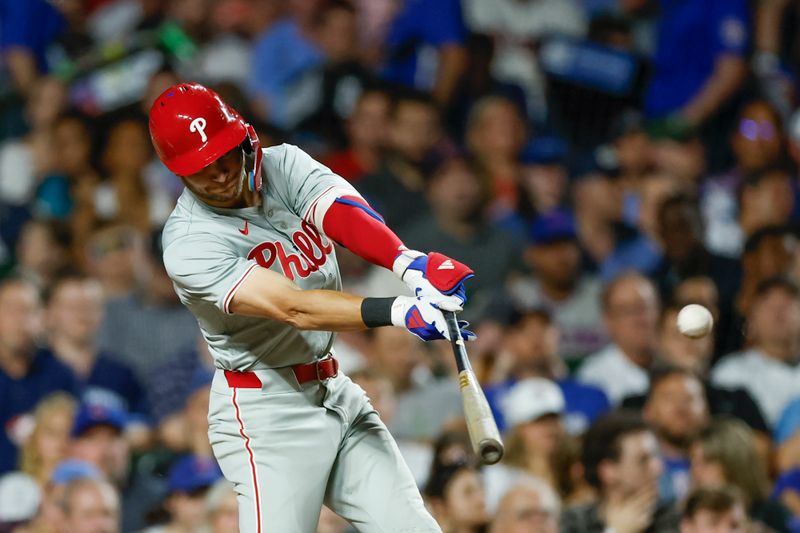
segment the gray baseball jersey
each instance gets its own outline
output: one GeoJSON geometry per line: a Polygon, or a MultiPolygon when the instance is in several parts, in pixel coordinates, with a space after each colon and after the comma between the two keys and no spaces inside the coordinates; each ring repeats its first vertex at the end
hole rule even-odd
{"type": "Polygon", "coordinates": [[[390,434],[361,389],[342,374],[324,380],[299,383],[289,366],[322,358],[331,349],[332,332],[301,331],[278,321],[230,314],[230,300],[249,273],[259,266],[280,272],[304,289],[340,289],[340,278],[332,244],[321,232],[323,215],[337,196],[359,196],[348,183],[292,145],[264,149],[262,206],[242,209],[216,209],[198,200],[186,189],[164,229],[164,262],[180,298],[196,317],[217,365],[209,402],[209,440],[225,477],[233,483],[238,495],[241,533],[313,533],[323,502],[362,532],[428,533],[441,531],[424,506],[412,476],[390,434]],[[230,382],[226,371],[248,372],[252,380],[247,386],[230,382]]]}
{"type": "Polygon", "coordinates": [[[341,289],[341,284],[333,244],[321,233],[321,218],[327,206],[338,195],[360,196],[350,184],[295,146],[285,144],[265,149],[262,166],[265,175],[261,206],[238,209],[214,208],[197,199],[188,189],[184,190],[163,231],[164,262],[180,299],[196,317],[218,368],[240,371],[273,368],[312,361],[323,356],[330,350],[335,335],[329,332],[299,330],[278,321],[230,314],[228,307],[235,291],[254,267],[259,266],[279,272],[303,289],[341,289]]]}

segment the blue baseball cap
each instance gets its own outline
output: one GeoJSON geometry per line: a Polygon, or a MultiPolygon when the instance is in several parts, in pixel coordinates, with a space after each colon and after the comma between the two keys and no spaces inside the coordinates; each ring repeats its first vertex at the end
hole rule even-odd
{"type": "Polygon", "coordinates": [[[211,457],[201,457],[193,455],[189,455],[177,461],[170,469],[168,477],[168,490],[170,493],[177,492],[182,492],[189,493],[201,488],[209,487],[223,477],[220,469],[215,459],[211,457]]]}
{"type": "Polygon", "coordinates": [[[58,486],[66,485],[75,480],[80,479],[88,479],[99,480],[103,479],[103,475],[97,467],[90,463],[78,460],[65,460],[57,465],[51,474],[49,481],[52,484],[58,486]]]}
{"type": "Polygon", "coordinates": [[[91,428],[97,426],[109,426],[121,432],[124,431],[127,420],[127,413],[120,408],[108,405],[88,404],[82,404],[76,416],[73,424],[72,433],[72,437],[78,437],[91,428]]]}
{"type": "Polygon", "coordinates": [[[572,241],[577,239],[577,232],[574,220],[571,214],[562,210],[557,210],[537,217],[530,227],[529,237],[531,242],[536,245],[544,245],[564,241],[572,241]]]}
{"type": "Polygon", "coordinates": [[[568,147],[565,141],[559,137],[553,136],[545,136],[532,139],[523,149],[519,158],[523,164],[538,164],[542,165],[562,163],[567,159],[568,153],[568,147]]]}

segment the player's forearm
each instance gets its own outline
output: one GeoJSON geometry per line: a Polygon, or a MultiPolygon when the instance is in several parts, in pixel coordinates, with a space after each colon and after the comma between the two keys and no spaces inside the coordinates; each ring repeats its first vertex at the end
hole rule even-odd
{"type": "Polygon", "coordinates": [[[282,322],[302,330],[348,331],[366,328],[361,316],[361,305],[363,298],[342,292],[327,290],[301,290],[292,284],[282,287],[269,286],[265,283],[259,283],[258,278],[266,278],[264,271],[253,273],[247,281],[253,281],[249,285],[245,284],[239,289],[230,306],[230,310],[236,314],[268,318],[282,322]]]}
{"type": "Polygon", "coordinates": [[[680,112],[683,117],[693,123],[698,124],[703,122],[717,111],[723,103],[729,99],[740,87],[744,80],[747,72],[744,60],[729,54],[718,59],[713,73],[699,92],[680,112]]]}
{"type": "Polygon", "coordinates": [[[305,290],[300,292],[291,301],[286,303],[283,321],[300,330],[344,331],[362,330],[367,327],[364,323],[361,312],[361,308],[364,298],[346,293],[327,290],[305,290]]]}

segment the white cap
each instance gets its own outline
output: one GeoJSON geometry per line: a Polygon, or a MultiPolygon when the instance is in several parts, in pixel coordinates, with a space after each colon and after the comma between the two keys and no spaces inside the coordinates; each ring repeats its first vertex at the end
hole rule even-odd
{"type": "Polygon", "coordinates": [[[41,500],[41,491],[35,481],[29,475],[19,472],[13,472],[0,477],[0,523],[15,523],[29,520],[36,516],[41,500]]]}
{"type": "Polygon", "coordinates": [[[565,408],[565,402],[563,394],[559,386],[550,380],[542,378],[528,378],[517,383],[501,398],[500,403],[503,416],[507,427],[510,428],[525,422],[533,421],[546,415],[563,413],[565,408]]]}

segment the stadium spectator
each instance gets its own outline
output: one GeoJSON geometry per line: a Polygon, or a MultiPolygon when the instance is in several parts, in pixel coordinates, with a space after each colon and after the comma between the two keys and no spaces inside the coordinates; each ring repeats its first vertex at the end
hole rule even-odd
{"type": "Polygon", "coordinates": [[[75,416],[72,429],[72,440],[69,453],[70,458],[87,463],[96,467],[110,481],[120,487],[124,486],[127,480],[130,457],[130,449],[128,443],[124,437],[125,426],[127,421],[127,413],[118,407],[87,404],[82,404],[75,416]]]}
{"type": "Polygon", "coordinates": [[[36,516],[21,533],[50,533],[60,531],[64,524],[65,520],[63,503],[65,490],[67,485],[78,480],[85,479],[103,481],[103,475],[96,467],[82,461],[66,460],[57,465],[43,490],[41,503],[36,516]]]}
{"type": "Polygon", "coordinates": [[[83,261],[89,274],[100,282],[103,287],[104,296],[109,300],[129,296],[134,290],[139,282],[142,275],[141,269],[143,250],[145,246],[143,236],[132,227],[118,225],[101,226],[92,233],[83,251],[83,261]]]}
{"type": "Polygon", "coordinates": [[[601,298],[604,320],[612,342],[607,347],[588,358],[578,371],[577,376],[580,381],[600,387],[606,394],[613,405],[619,404],[626,396],[644,393],[648,387],[648,371],[653,361],[659,308],[659,298],[652,282],[639,274],[626,274],[617,278],[606,286],[601,298]]]}
{"type": "Polygon", "coordinates": [[[634,189],[623,191],[623,222],[627,227],[627,234],[617,240],[616,245],[610,255],[604,259],[600,267],[600,273],[604,280],[610,280],[628,271],[637,271],[651,277],[655,275],[662,260],[663,253],[658,234],[658,211],[662,203],[669,197],[679,192],[680,184],[675,177],[669,174],[653,171],[642,176],[634,189]]]}
{"type": "Polygon", "coordinates": [[[658,172],[670,175],[677,180],[680,190],[695,197],[703,181],[706,171],[706,161],[705,146],[697,133],[693,128],[688,130],[678,127],[661,127],[654,125],[648,131],[650,144],[644,148],[649,148],[648,154],[654,169],[658,172]]]}
{"type": "Polygon", "coordinates": [[[120,501],[116,489],[108,482],[90,479],[78,479],[67,484],[63,497],[64,519],[63,529],[64,533],[120,533],[120,501]]]}
{"type": "Polygon", "coordinates": [[[681,521],[681,533],[702,533],[710,531],[729,533],[745,533],[748,529],[749,524],[743,499],[738,491],[731,488],[722,487],[713,489],[703,488],[692,491],[688,496],[683,506],[681,521]]]}
{"type": "Polygon", "coordinates": [[[559,533],[558,521],[560,509],[558,497],[550,487],[543,483],[533,480],[526,480],[516,484],[503,494],[496,513],[489,528],[489,533],[524,533],[534,531],[541,533],[559,533]]]}
{"type": "MultiPolygon", "coordinates": [[[[342,146],[345,141],[344,121],[354,107],[359,94],[375,84],[375,75],[360,62],[356,46],[358,38],[357,15],[355,7],[347,0],[330,0],[321,4],[314,20],[314,39],[325,58],[323,63],[304,76],[293,90],[288,102],[289,114],[297,116],[296,128],[301,136],[309,138],[309,144],[319,144],[323,150],[342,146]]],[[[385,132],[373,134],[376,138],[385,132]]]]}
{"type": "Polygon", "coordinates": [[[654,371],[650,378],[650,389],[643,413],[645,419],[649,424],[658,438],[661,457],[664,464],[664,472],[661,479],[659,494],[662,501],[681,501],[689,491],[690,483],[689,447],[696,436],[709,422],[709,415],[705,392],[701,381],[692,371],[674,367],[654,371]]]}
{"type": "Polygon", "coordinates": [[[523,253],[526,264],[531,268],[533,276],[515,279],[509,291],[517,306],[526,309],[545,309],[550,312],[561,333],[559,355],[572,364],[603,347],[607,340],[606,332],[603,327],[600,300],[602,289],[599,279],[591,274],[584,273],[581,267],[581,252],[574,220],[567,211],[554,211],[539,217],[531,224],[528,236],[528,243],[523,253]]]}
{"type": "MultiPolygon", "coordinates": [[[[131,367],[140,380],[145,380],[149,372],[161,365],[172,356],[195,342],[198,329],[196,320],[179,302],[163,264],[160,231],[149,236],[144,249],[132,249],[133,257],[124,255],[115,259],[141,261],[124,267],[132,267],[137,284],[132,292],[118,298],[107,299],[104,320],[100,329],[98,345],[101,350],[118,357],[118,361],[131,367]]],[[[114,244],[131,246],[130,242],[111,242],[114,244]]]]}
{"type": "Polygon", "coordinates": [[[712,4],[693,4],[690,8],[677,4],[665,4],[661,9],[657,48],[654,59],[654,71],[647,91],[645,107],[647,114],[652,117],[664,117],[673,116],[693,124],[703,124],[720,112],[741,87],[746,77],[746,63],[744,57],[748,49],[750,26],[750,18],[746,2],[737,0],[712,4]]]}
{"type": "Polygon", "coordinates": [[[551,0],[521,3],[508,0],[471,0],[464,3],[465,19],[473,32],[491,35],[498,45],[492,67],[499,80],[521,86],[525,89],[529,103],[528,115],[536,119],[544,118],[546,109],[545,88],[543,76],[538,66],[537,48],[549,37],[555,34],[563,34],[575,37],[582,37],[586,30],[585,16],[577,1],[551,0]]]}
{"type": "Polygon", "coordinates": [[[24,533],[28,530],[26,526],[35,518],[41,503],[42,495],[41,487],[29,476],[20,472],[14,472],[0,476],[0,531],[4,531],[24,533]]]}
{"type": "Polygon", "coordinates": [[[69,450],[72,427],[77,405],[73,397],[64,392],[54,392],[41,400],[37,405],[33,413],[34,428],[20,450],[19,465],[19,470],[32,478],[43,488],[49,480],[54,470],[66,457],[69,450]]]}
{"type": "Polygon", "coordinates": [[[506,448],[503,465],[485,471],[485,479],[487,490],[487,502],[490,510],[494,511],[500,498],[511,486],[525,475],[541,480],[551,487],[557,487],[557,475],[553,458],[565,434],[563,421],[565,408],[565,399],[558,386],[551,381],[541,378],[528,378],[515,383],[500,400],[504,420],[507,427],[504,437],[506,448]]]}
{"type": "Polygon", "coordinates": [[[488,209],[489,220],[502,219],[515,212],[519,204],[520,162],[520,154],[525,142],[526,132],[524,114],[513,101],[499,96],[487,96],[476,102],[470,110],[467,121],[465,137],[465,144],[483,181],[489,184],[490,199],[488,209]]]}
{"type": "Polygon", "coordinates": [[[63,222],[34,219],[30,219],[22,228],[16,248],[16,257],[17,263],[12,273],[33,283],[40,290],[47,289],[54,280],[62,271],[66,270],[73,261],[71,246],[72,242],[71,235],[68,227],[63,222]]]}
{"type": "Polygon", "coordinates": [[[56,358],[72,370],[79,382],[82,400],[87,403],[116,405],[138,417],[139,424],[145,423],[149,412],[143,389],[130,368],[97,349],[97,336],[103,316],[104,299],[100,282],[82,275],[66,275],[56,280],[48,291],[46,305],[46,322],[50,350],[56,358]]]}
{"type": "Polygon", "coordinates": [[[716,254],[708,250],[703,243],[701,215],[697,203],[684,193],[668,197],[659,207],[657,218],[659,240],[662,244],[664,253],[662,262],[656,274],[661,292],[664,297],[672,293],[680,282],[689,278],[699,276],[711,277],[722,300],[719,305],[729,314],[733,296],[737,293],[741,279],[741,266],[737,261],[716,254]]]}
{"type": "Polygon", "coordinates": [[[780,163],[783,152],[783,141],[782,122],[776,110],[763,100],[755,100],[742,106],[736,118],[735,129],[731,136],[731,145],[735,159],[735,166],[724,174],[709,177],[702,186],[700,192],[700,200],[705,229],[705,242],[710,250],[721,255],[734,258],[741,252],[745,239],[739,221],[737,192],[748,176],[780,163]]]}
{"type": "Polygon", "coordinates": [[[152,149],[146,124],[136,117],[121,119],[108,127],[104,146],[102,152],[102,160],[105,179],[97,184],[81,198],[81,202],[76,205],[76,217],[81,217],[92,228],[102,221],[132,226],[143,233],[149,233],[152,229],[162,226],[171,211],[173,199],[163,194],[157,195],[162,190],[148,188],[145,178],[145,170],[152,158],[152,149]]]}
{"type": "Polygon", "coordinates": [[[389,115],[391,102],[388,94],[384,90],[367,88],[361,93],[345,123],[345,127],[348,143],[346,147],[327,156],[321,161],[334,172],[353,183],[359,182],[364,176],[376,172],[382,156],[388,142],[389,115]]]}
{"type": "Polygon", "coordinates": [[[214,368],[208,345],[202,335],[198,332],[194,346],[171,357],[169,361],[153,370],[146,380],[146,395],[160,442],[168,448],[176,450],[182,449],[185,445],[186,432],[183,409],[192,393],[195,384],[195,377],[212,372],[214,368]]]}
{"type": "Polygon", "coordinates": [[[691,449],[691,475],[694,486],[712,488],[731,484],[742,492],[747,508],[748,515],[756,522],[761,522],[778,532],[788,532],[789,512],[781,505],[769,499],[769,480],[766,468],[755,447],[752,433],[743,423],[733,419],[720,418],[714,421],[699,434],[691,449]]]}
{"type": "Polygon", "coordinates": [[[759,230],[768,227],[779,226],[788,224],[794,208],[794,192],[790,174],[785,170],[779,167],[770,167],[754,173],[745,180],[739,192],[739,224],[745,238],[749,237],[759,230]]]}
{"type": "Polygon", "coordinates": [[[743,388],[751,394],[761,409],[771,427],[775,425],[784,409],[798,393],[797,384],[800,380],[800,367],[796,365],[800,351],[800,291],[794,283],[784,278],[774,277],[765,280],[757,286],[754,300],[747,318],[747,328],[749,348],[741,352],[730,354],[717,364],[711,374],[712,382],[718,386],[743,388]]]}
{"type": "Polygon", "coordinates": [[[45,76],[33,85],[25,107],[25,118],[30,130],[24,137],[12,138],[0,143],[0,203],[15,205],[25,205],[30,203],[40,179],[51,170],[54,163],[51,147],[53,121],[67,106],[67,96],[66,85],[60,80],[51,76],[45,76]]]}
{"type": "Polygon", "coordinates": [[[648,531],[665,533],[677,530],[679,518],[676,510],[671,506],[658,503],[658,482],[664,468],[659,456],[657,439],[648,426],[636,416],[625,413],[614,413],[596,422],[585,434],[582,460],[587,481],[598,490],[598,498],[595,502],[565,508],[561,518],[561,532],[566,533],[598,533],[612,529],[619,533],[648,531]]]}
{"type": "Polygon", "coordinates": [[[530,222],[538,216],[546,215],[564,206],[568,199],[569,185],[568,164],[568,146],[564,140],[555,136],[536,136],[533,140],[529,141],[520,154],[521,170],[519,188],[518,217],[525,222],[530,222]]]}
{"type": "Polygon", "coordinates": [[[253,44],[248,89],[257,107],[262,111],[262,115],[271,123],[281,127],[292,125],[296,117],[290,117],[288,104],[293,84],[305,74],[323,63],[325,57],[313,38],[314,30],[313,25],[314,13],[320,2],[292,2],[285,8],[285,16],[275,19],[265,17],[263,21],[264,26],[259,30],[253,44]]]}
{"type": "Polygon", "coordinates": [[[215,460],[212,458],[189,455],[177,461],[168,473],[168,490],[163,506],[169,517],[165,524],[148,528],[144,533],[170,533],[174,532],[185,533],[196,531],[207,522],[205,509],[206,499],[210,489],[223,477],[215,460]]]}
{"type": "Polygon", "coordinates": [[[535,309],[513,314],[508,326],[502,334],[504,338],[494,361],[492,379],[495,383],[485,389],[486,395],[501,430],[505,429],[506,423],[499,402],[503,395],[520,380],[533,377],[545,378],[554,381],[559,387],[565,401],[564,416],[565,429],[571,434],[580,434],[598,417],[605,413],[610,407],[608,400],[603,392],[599,388],[580,383],[567,374],[567,368],[560,354],[560,340],[559,329],[548,312],[535,309]]]}
{"type": "Polygon", "coordinates": [[[420,249],[438,250],[442,253],[460,258],[474,269],[476,276],[470,282],[471,299],[489,301],[492,292],[502,289],[511,273],[519,269],[519,262],[516,256],[513,243],[507,235],[487,223],[483,215],[488,197],[483,183],[466,159],[457,156],[444,159],[432,175],[428,184],[427,195],[433,212],[428,216],[420,218],[399,233],[408,245],[420,249]]]}
{"type": "MultiPolygon", "coordinates": [[[[95,146],[95,126],[88,117],[71,109],[61,114],[55,119],[52,128],[53,170],[42,179],[36,191],[34,203],[34,212],[41,218],[67,219],[77,204],[91,200],[90,194],[94,185],[100,181],[100,176],[93,163],[92,157],[95,146]]],[[[88,226],[84,218],[73,218],[69,220],[78,249],[84,241],[88,226]]]]}
{"type": "Polygon", "coordinates": [[[60,11],[54,6],[43,0],[34,0],[27,3],[18,5],[13,9],[4,10],[0,32],[2,39],[0,43],[0,52],[6,59],[10,76],[16,90],[25,95],[33,90],[40,75],[47,72],[46,52],[49,45],[65,28],[66,22],[60,11]]]}
{"type": "Polygon", "coordinates": [[[484,491],[477,469],[467,463],[457,462],[446,465],[441,465],[438,469],[434,469],[425,487],[424,494],[430,506],[432,514],[444,531],[468,533],[478,533],[489,522],[489,516],[487,512],[484,491]]]}
{"type": "Polygon", "coordinates": [[[463,23],[461,2],[454,0],[432,0],[427,2],[404,2],[394,10],[395,15],[388,27],[383,45],[383,63],[379,73],[386,80],[400,85],[430,92],[436,103],[442,107],[447,107],[466,69],[468,59],[464,46],[466,30],[463,23]]]}
{"type": "Polygon", "coordinates": [[[226,533],[234,531],[238,528],[238,507],[236,499],[237,495],[234,488],[231,483],[226,480],[221,479],[211,486],[206,497],[206,505],[209,516],[209,533],[226,533]]]}
{"type": "Polygon", "coordinates": [[[392,105],[389,119],[387,152],[380,162],[377,171],[364,177],[357,185],[358,190],[381,215],[390,227],[399,229],[426,213],[428,208],[424,193],[435,149],[442,139],[439,111],[430,98],[423,93],[403,92],[396,96],[392,105]]]}
{"type": "Polygon", "coordinates": [[[0,474],[13,470],[17,463],[17,448],[28,435],[30,428],[30,413],[41,399],[51,393],[60,390],[74,395],[77,391],[77,384],[71,371],[50,354],[36,347],[35,341],[42,331],[41,305],[38,293],[33,285],[20,279],[8,278],[0,282],[0,397],[5,398],[0,405],[0,426],[6,429],[0,433],[0,474]]]}
{"type": "MultiPolygon", "coordinates": [[[[742,388],[719,387],[711,383],[708,377],[712,354],[713,342],[711,335],[693,339],[681,334],[677,326],[677,316],[682,306],[671,304],[664,308],[661,316],[659,330],[659,364],[680,369],[701,379],[710,416],[727,415],[739,418],[755,431],[760,444],[766,450],[770,447],[769,429],[760,409],[748,392],[742,388]]],[[[647,395],[634,395],[624,399],[622,406],[627,409],[643,409],[647,400],[647,395]]]]}

